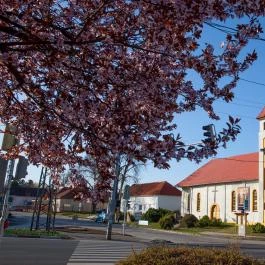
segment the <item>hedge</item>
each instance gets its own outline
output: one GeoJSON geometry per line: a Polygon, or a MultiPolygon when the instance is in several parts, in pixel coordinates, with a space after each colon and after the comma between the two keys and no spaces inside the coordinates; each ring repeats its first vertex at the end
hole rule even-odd
{"type": "Polygon", "coordinates": [[[236,249],[228,249],[230,250],[219,249],[193,248],[183,247],[169,248],[165,247],[156,247],[152,248],[149,248],[139,253],[140,254],[135,253],[130,256],[126,259],[115,264],[120,265],[264,265],[265,263],[243,255],[236,249]]]}

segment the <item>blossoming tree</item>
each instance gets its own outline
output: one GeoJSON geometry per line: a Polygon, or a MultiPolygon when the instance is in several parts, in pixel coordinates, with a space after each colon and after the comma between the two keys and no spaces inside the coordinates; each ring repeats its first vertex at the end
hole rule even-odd
{"type": "Polygon", "coordinates": [[[140,161],[152,160],[156,167],[167,168],[170,159],[188,158],[198,161],[203,158],[215,154],[219,146],[235,139],[240,130],[237,119],[230,119],[228,127],[219,132],[214,142],[202,141],[201,145],[190,147],[181,141],[173,116],[189,111],[194,111],[199,107],[205,110],[213,120],[219,119],[213,108],[213,103],[219,99],[229,102],[233,100],[233,89],[236,85],[240,73],[248,68],[256,58],[256,52],[249,53],[244,59],[239,60],[240,51],[246,46],[249,39],[257,37],[262,30],[256,17],[264,15],[264,1],[232,0],[223,1],[163,0],[54,0],[44,1],[16,0],[10,1],[0,0],[0,119],[2,123],[10,123],[16,126],[20,144],[12,148],[6,156],[12,157],[23,151],[28,154],[29,160],[35,164],[42,164],[56,171],[62,171],[65,164],[86,166],[90,163],[84,159],[85,155],[94,157],[103,180],[99,187],[108,188],[114,173],[114,165],[117,155],[124,154],[140,161]],[[250,22],[237,26],[236,34],[227,35],[222,51],[219,55],[210,43],[200,47],[199,42],[204,23],[212,20],[225,22],[229,18],[248,16],[250,22]],[[189,70],[195,71],[204,80],[201,87],[196,86],[186,77],[189,70]],[[219,80],[229,76],[229,81],[221,86],[219,80]]]}

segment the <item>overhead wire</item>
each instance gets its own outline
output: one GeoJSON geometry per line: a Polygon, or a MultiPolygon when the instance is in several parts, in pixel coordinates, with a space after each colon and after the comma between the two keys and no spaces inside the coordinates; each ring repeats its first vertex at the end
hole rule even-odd
{"type": "MultiPolygon", "coordinates": [[[[209,22],[205,22],[205,24],[226,34],[234,34],[239,31],[238,30],[234,28],[218,24],[219,23],[209,22]]],[[[250,80],[243,78],[238,78],[241,80],[250,83],[262,86],[265,86],[265,84],[260,82],[255,82],[257,81],[250,80]]],[[[265,41],[265,39],[263,38],[257,37],[255,38],[249,38],[255,40],[265,41]]]]}

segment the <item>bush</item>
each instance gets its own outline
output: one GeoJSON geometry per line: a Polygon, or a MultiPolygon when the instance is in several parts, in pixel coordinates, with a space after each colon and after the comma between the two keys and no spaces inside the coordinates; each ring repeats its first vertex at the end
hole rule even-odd
{"type": "Polygon", "coordinates": [[[204,216],[200,219],[199,218],[198,225],[200,227],[206,227],[211,225],[211,221],[209,217],[206,215],[204,216]]]}
{"type": "Polygon", "coordinates": [[[213,220],[212,218],[210,225],[215,227],[219,227],[223,225],[223,223],[221,219],[218,219],[214,218],[213,220]]]}
{"type": "Polygon", "coordinates": [[[180,223],[180,227],[185,227],[189,228],[194,227],[197,225],[198,221],[198,219],[196,218],[197,217],[191,214],[185,214],[183,218],[181,219],[180,223]]]}
{"type": "Polygon", "coordinates": [[[264,265],[264,263],[260,261],[255,260],[252,258],[241,255],[239,251],[231,249],[230,250],[218,249],[178,247],[175,248],[171,247],[169,248],[160,246],[162,247],[149,248],[139,253],[140,254],[135,253],[128,257],[128,258],[117,263],[117,265],[144,265],[148,264],[157,265],[203,265],[209,264],[214,265],[229,265],[233,264],[240,265],[264,265]]]}
{"type": "Polygon", "coordinates": [[[168,214],[164,216],[159,220],[159,224],[162,229],[164,229],[171,230],[173,227],[175,222],[175,218],[172,214],[168,214]]]}
{"type": "Polygon", "coordinates": [[[160,208],[159,209],[149,208],[147,212],[143,214],[141,218],[142,220],[146,220],[150,222],[157,222],[159,221],[161,217],[165,216],[167,214],[172,213],[172,212],[166,209],[160,208]]]}
{"type": "Polygon", "coordinates": [[[132,214],[128,212],[129,217],[130,221],[131,222],[135,222],[135,218],[132,214]]]}
{"type": "Polygon", "coordinates": [[[254,233],[265,233],[265,227],[264,225],[260,223],[256,223],[255,225],[251,225],[251,231],[254,233]]]}

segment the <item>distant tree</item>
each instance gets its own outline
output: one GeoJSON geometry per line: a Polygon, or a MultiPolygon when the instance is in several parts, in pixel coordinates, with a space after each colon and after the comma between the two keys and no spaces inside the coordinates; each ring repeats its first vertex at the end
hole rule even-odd
{"type": "Polygon", "coordinates": [[[30,179],[27,181],[24,180],[26,179],[20,179],[18,180],[13,180],[11,186],[14,187],[19,187],[17,186],[24,187],[38,187],[38,184],[34,182],[34,181],[30,179]]]}
{"type": "Polygon", "coordinates": [[[121,156],[120,163],[120,170],[118,180],[119,178],[119,183],[118,194],[119,200],[121,200],[123,195],[123,191],[126,184],[134,184],[139,182],[139,178],[140,171],[143,166],[146,164],[132,159],[127,156],[121,156]]]}
{"type": "Polygon", "coordinates": [[[33,180],[29,179],[26,183],[26,186],[30,187],[34,187],[38,185],[36,184],[35,184],[33,180]]]}

